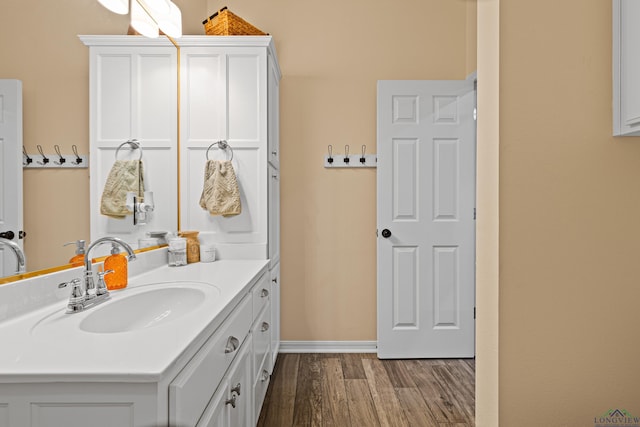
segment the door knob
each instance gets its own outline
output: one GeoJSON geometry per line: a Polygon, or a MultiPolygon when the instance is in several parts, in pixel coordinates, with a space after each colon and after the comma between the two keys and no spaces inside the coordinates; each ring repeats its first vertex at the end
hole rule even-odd
{"type": "Polygon", "coordinates": [[[385,238],[389,238],[392,234],[390,230],[388,229],[383,229],[381,235],[385,238]]]}
{"type": "Polygon", "coordinates": [[[8,231],[4,232],[0,232],[0,238],[4,238],[9,240],[13,240],[14,236],[15,238],[15,233],[12,231],[8,231]]]}

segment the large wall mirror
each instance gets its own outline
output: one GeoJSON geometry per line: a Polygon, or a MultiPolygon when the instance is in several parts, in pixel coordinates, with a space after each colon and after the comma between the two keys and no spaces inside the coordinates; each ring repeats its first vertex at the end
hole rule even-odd
{"type": "MultiPolygon", "coordinates": [[[[47,2],[38,2],[38,16],[57,17],[41,20],[36,32],[32,26],[35,18],[33,4],[29,2],[13,2],[5,7],[0,17],[0,52],[5,59],[0,64],[0,79],[17,79],[22,81],[23,115],[23,145],[29,154],[38,154],[37,145],[41,146],[46,153],[54,153],[54,146],[58,145],[63,154],[71,154],[73,144],[81,155],[89,155],[89,49],[77,36],[81,34],[127,34],[129,17],[109,12],[96,1],[55,4],[47,2]]],[[[23,226],[26,236],[23,241],[28,273],[40,273],[66,267],[75,252],[75,245],[63,246],[68,242],[79,240],[90,241],[90,197],[89,184],[92,167],[82,169],[24,169],[23,174],[23,226]]],[[[185,33],[202,34],[201,19],[204,2],[181,2],[185,33]]],[[[170,209],[177,211],[177,203],[156,204],[156,209],[170,209]]],[[[0,284],[20,277],[12,276],[0,278],[0,284]]],[[[3,186],[15,184],[11,182],[3,182],[3,186]]]]}

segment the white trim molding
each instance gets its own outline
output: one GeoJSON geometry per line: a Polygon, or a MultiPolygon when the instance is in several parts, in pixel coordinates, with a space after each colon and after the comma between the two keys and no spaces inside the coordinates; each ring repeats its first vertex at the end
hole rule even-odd
{"type": "Polygon", "coordinates": [[[282,353],[377,353],[377,341],[281,341],[279,352],[282,353]]]}

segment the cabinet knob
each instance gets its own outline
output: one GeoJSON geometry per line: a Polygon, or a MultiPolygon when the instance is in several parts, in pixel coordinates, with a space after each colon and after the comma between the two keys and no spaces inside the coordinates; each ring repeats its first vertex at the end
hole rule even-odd
{"type": "Polygon", "coordinates": [[[237,350],[240,344],[239,340],[235,337],[231,335],[228,339],[225,349],[225,353],[231,353],[237,350]]]}
{"type": "Polygon", "coordinates": [[[234,409],[236,406],[236,397],[238,397],[234,394],[230,399],[228,399],[225,401],[225,405],[231,405],[234,409]]]}
{"type": "Polygon", "coordinates": [[[264,298],[269,296],[269,291],[266,289],[262,289],[261,293],[261,297],[264,298]]]}
{"type": "Polygon", "coordinates": [[[264,382],[268,380],[269,378],[269,374],[267,370],[263,370],[261,374],[261,382],[264,382]]]}
{"type": "Polygon", "coordinates": [[[270,327],[269,323],[265,322],[263,322],[261,327],[261,331],[263,332],[267,332],[265,331],[269,330],[269,326],[270,327]]]}
{"type": "Polygon", "coordinates": [[[242,395],[241,394],[241,383],[237,383],[234,387],[231,388],[231,392],[233,393],[237,393],[238,396],[242,395]]]}

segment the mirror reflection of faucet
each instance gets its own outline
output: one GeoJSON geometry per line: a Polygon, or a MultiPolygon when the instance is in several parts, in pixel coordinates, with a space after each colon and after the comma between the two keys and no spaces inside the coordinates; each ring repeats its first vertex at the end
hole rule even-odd
{"type": "Polygon", "coordinates": [[[131,246],[121,239],[114,237],[104,237],[98,239],[89,245],[84,255],[84,280],[77,278],[67,282],[59,284],[58,287],[61,288],[70,285],[72,287],[68,303],[66,313],[75,313],[100,303],[109,298],[109,292],[105,283],[104,276],[113,272],[113,270],[108,270],[98,273],[98,285],[94,284],[91,259],[90,255],[93,248],[105,243],[111,243],[114,248],[118,245],[122,247],[127,253],[127,260],[131,261],[137,258],[131,246]]]}
{"type": "Polygon", "coordinates": [[[26,272],[26,264],[25,257],[24,253],[18,244],[8,239],[0,237],[0,245],[4,245],[10,248],[15,255],[17,261],[16,274],[20,274],[26,272]]]}

